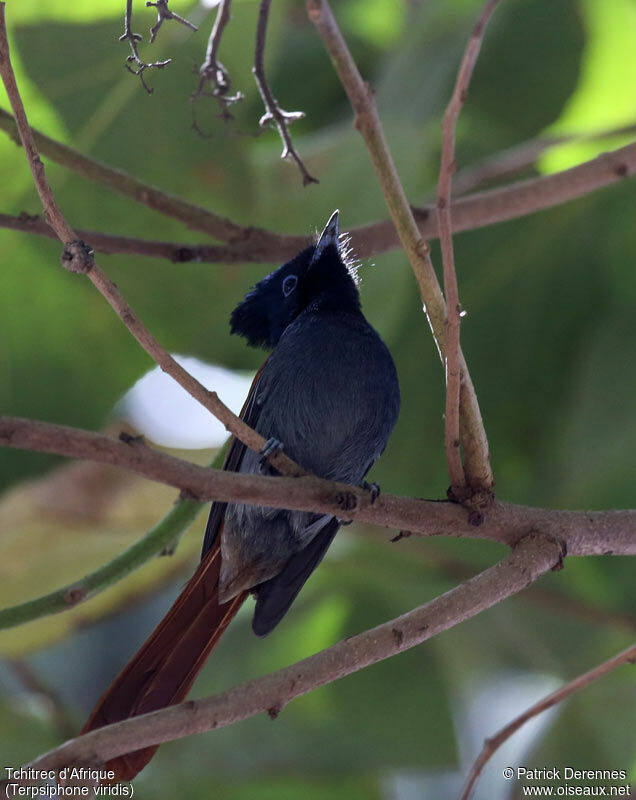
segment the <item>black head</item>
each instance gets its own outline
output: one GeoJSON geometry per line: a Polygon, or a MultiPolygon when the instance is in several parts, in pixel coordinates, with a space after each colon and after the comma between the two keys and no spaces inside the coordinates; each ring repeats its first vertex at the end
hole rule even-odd
{"type": "Polygon", "coordinates": [[[245,337],[250,345],[271,348],[275,347],[286,327],[308,308],[315,311],[330,310],[359,311],[360,306],[354,269],[347,262],[339,242],[338,211],[335,211],[315,245],[309,247],[260,281],[234,310],[230,320],[231,332],[245,337]]]}

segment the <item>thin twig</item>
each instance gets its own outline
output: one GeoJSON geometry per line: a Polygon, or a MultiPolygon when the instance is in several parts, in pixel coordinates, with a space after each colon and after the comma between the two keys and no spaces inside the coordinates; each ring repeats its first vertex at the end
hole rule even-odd
{"type": "Polygon", "coordinates": [[[463,584],[422,606],[366,632],[348,638],[312,656],[271,674],[245,683],[212,697],[180,704],[105,727],[68,742],[29,763],[27,768],[55,770],[76,763],[90,764],[101,763],[139,748],[226,726],[260,713],[277,714],[293,699],[419,644],[493,606],[530,585],[559,561],[560,549],[554,541],[533,535],[527,537],[506,558],[463,584]]]}
{"type": "MultiPolygon", "coordinates": [[[[205,261],[225,263],[272,263],[286,260],[311,243],[311,237],[304,235],[277,234],[263,229],[240,225],[228,219],[155,188],[121,171],[95,160],[32,129],[38,150],[52,160],[85,178],[106,186],[169,217],[180,220],[187,226],[229,243],[230,247],[146,242],[132,237],[114,237],[119,241],[111,244],[109,235],[104,234],[104,252],[125,252],[167,258],[174,261],[205,261]]],[[[558,173],[534,178],[460,198],[451,204],[453,233],[467,231],[514,219],[574,200],[636,174],[636,142],[558,173]]],[[[393,221],[389,219],[360,226],[349,231],[356,254],[362,259],[400,247],[400,241],[393,221]]],[[[411,208],[421,236],[430,239],[438,237],[437,212],[434,205],[411,208]]],[[[14,118],[0,108],[0,128],[21,145],[14,118]]],[[[90,237],[81,236],[86,240],[98,249],[90,237]]],[[[12,222],[5,227],[17,227],[18,223],[12,222]]],[[[44,233],[38,227],[33,233],[44,233]]]]}
{"type": "Polygon", "coordinates": [[[231,80],[229,74],[223,64],[218,60],[217,56],[224,30],[230,20],[231,12],[231,0],[221,0],[210,35],[207,46],[205,59],[199,70],[200,78],[198,86],[191,98],[193,101],[204,94],[210,94],[203,91],[209,82],[213,87],[211,95],[218,100],[221,110],[220,117],[226,121],[232,119],[232,114],[228,111],[228,106],[243,99],[243,95],[240,91],[230,95],[231,87],[231,80]]]}
{"type": "Polygon", "coordinates": [[[455,174],[453,182],[453,195],[456,197],[475,190],[484,183],[491,183],[500,179],[514,175],[532,166],[544,152],[560,145],[577,142],[591,142],[636,134],[636,123],[601,131],[573,133],[534,138],[505,149],[463,169],[455,174]]]}
{"type": "MultiPolygon", "coordinates": [[[[62,265],[70,271],[86,275],[105,298],[133,336],[159,366],[224,424],[227,430],[247,446],[259,452],[266,441],[238,417],[221,401],[216,392],[210,391],[185,370],[156,340],[126,302],[115,285],[101,270],[93,259],[93,252],[71,229],[56,201],[46,178],[43,165],[39,157],[11,66],[4,14],[5,2],[0,2],[0,70],[15,116],[21,138],[36,187],[43,204],[45,217],[63,244],[62,265]]],[[[270,461],[282,474],[303,474],[303,470],[284,453],[280,451],[270,456],[270,461]]]]}
{"type": "Polygon", "coordinates": [[[0,1],[0,72],[14,113],[16,125],[20,134],[24,131],[27,135],[21,136],[22,143],[33,178],[36,189],[40,197],[44,210],[46,220],[61,241],[66,242],[72,241],[75,237],[72,230],[67,224],[46,180],[45,170],[32,137],[11,64],[5,21],[5,3],[0,1]]]}
{"type": "Polygon", "coordinates": [[[453,92],[442,121],[442,147],[437,199],[438,221],[443,266],[445,299],[447,310],[445,336],[445,364],[446,386],[445,415],[445,449],[452,494],[460,501],[466,498],[466,480],[460,452],[460,386],[462,378],[460,364],[460,325],[462,312],[460,304],[454,258],[451,211],[452,176],[456,168],[455,157],[455,131],[458,118],[465,101],[475,64],[477,60],[486,26],[498,0],[487,0],[464,51],[453,92]]]}
{"type": "MultiPolygon", "coordinates": [[[[365,141],[394,224],[417,280],[425,309],[442,359],[446,349],[446,309],[444,299],[430,257],[430,247],[420,234],[389,150],[377,112],[372,90],[363,81],[326,0],[307,0],[308,14],[324,43],[355,113],[354,125],[365,141]]],[[[493,477],[490,465],[488,443],[475,391],[464,360],[461,355],[460,366],[465,378],[461,385],[460,403],[461,415],[461,438],[463,446],[466,477],[469,487],[474,493],[475,505],[487,507],[492,498],[493,477]]]]}
{"type": "MultiPolygon", "coordinates": [[[[242,226],[228,219],[147,184],[121,170],[108,166],[42,134],[32,129],[33,138],[39,151],[55,162],[70,169],[77,174],[89,180],[99,183],[165,215],[181,221],[189,227],[226,242],[237,242],[267,240],[273,235],[261,229],[242,226]]],[[[15,119],[5,111],[0,110],[0,127],[20,144],[22,143],[15,119]]]]}
{"type": "Polygon", "coordinates": [[[127,57],[125,65],[127,70],[133,74],[139,76],[141,84],[148,94],[152,94],[154,90],[146,84],[143,73],[147,69],[157,68],[160,69],[171,63],[171,59],[149,63],[144,62],[141,58],[138,51],[138,43],[142,41],[142,35],[132,32],[132,0],[127,0],[125,16],[125,24],[124,33],[119,37],[119,41],[128,41],[131,49],[131,54],[127,57]],[[135,63],[136,69],[130,65],[135,63]]]}
{"type": "MultiPolygon", "coordinates": [[[[75,229],[77,236],[97,251],[107,254],[130,254],[164,259],[177,263],[205,262],[231,264],[244,263],[246,259],[240,253],[236,254],[231,246],[225,246],[167,242],[115,235],[84,229],[75,229]]],[[[0,214],[0,228],[9,229],[38,235],[57,240],[57,236],[41,215],[31,215],[23,212],[17,216],[0,214]]],[[[300,247],[290,248],[289,257],[297,253],[300,247]]],[[[312,241],[307,237],[305,247],[312,241]]]]}
{"type": "MultiPolygon", "coordinates": [[[[112,585],[159,553],[173,552],[174,543],[196,518],[206,500],[186,502],[191,492],[191,475],[187,465],[184,477],[171,483],[184,488],[177,503],[163,519],[134,544],[107,564],[68,585],[31,600],[0,610],[0,629],[9,628],[50,614],[69,610],[112,585]]],[[[49,442],[49,451],[63,440],[65,444],[64,454],[89,459],[92,445],[94,457],[100,456],[102,461],[131,469],[132,465],[148,478],[149,471],[144,462],[146,455],[152,460],[153,450],[146,451],[140,462],[138,449],[134,450],[99,434],[94,435],[66,427],[61,433],[56,429],[49,442]]],[[[581,599],[547,588],[534,587],[527,597],[528,601],[599,624],[636,630],[636,616],[596,607],[581,599]]],[[[424,548],[420,548],[422,563],[442,572],[459,583],[475,575],[475,566],[440,551],[428,540],[424,548]]],[[[0,445],[6,442],[21,446],[38,437],[42,450],[49,429],[33,421],[13,427],[0,417],[0,445]]],[[[442,530],[455,523],[455,517],[445,515],[448,509],[458,510],[455,504],[423,503],[421,519],[428,532],[434,532],[437,526],[442,530]],[[441,507],[442,519],[437,515],[441,507]],[[431,508],[436,512],[431,518],[431,508]]],[[[538,519],[532,522],[516,523],[516,530],[507,525],[505,543],[510,544],[522,537],[528,528],[538,528],[538,519]]],[[[563,533],[566,545],[578,519],[569,515],[559,529],[563,533]]],[[[546,516],[541,521],[541,528],[553,535],[551,528],[564,521],[561,515],[554,517],[546,516]]],[[[222,464],[226,448],[222,448],[216,455],[210,467],[219,468],[222,464]]],[[[169,459],[167,473],[177,476],[179,469],[169,459]]],[[[602,512],[591,521],[593,525],[601,524],[604,518],[602,512]]],[[[287,488],[281,487],[280,505],[287,499],[287,488]]],[[[502,538],[493,531],[490,538],[500,542],[502,538]]],[[[527,513],[536,516],[538,509],[527,509],[527,513]]],[[[409,548],[409,559],[415,556],[413,549],[409,548]]],[[[395,498],[398,510],[402,499],[395,498]]],[[[475,532],[472,525],[468,531],[469,536],[475,532]]],[[[611,546],[606,539],[604,547],[611,546]]],[[[636,513],[632,522],[636,526],[636,513]]]]}
{"type": "Polygon", "coordinates": [[[205,468],[152,449],[141,442],[122,442],[105,435],[74,428],[14,417],[0,417],[0,446],[50,453],[119,466],[152,480],[184,490],[188,497],[202,501],[212,499],[278,508],[316,512],[422,535],[488,539],[512,547],[531,530],[537,530],[562,542],[571,556],[608,555],[636,555],[636,510],[604,511],[562,511],[495,502],[479,526],[460,504],[449,502],[429,501],[383,493],[375,499],[368,490],[311,476],[292,478],[235,473],[205,468]]]}
{"type": "Polygon", "coordinates": [[[150,30],[150,44],[154,43],[156,37],[164,21],[169,20],[174,20],[196,32],[198,27],[186,19],[175,12],[171,11],[168,7],[168,0],[156,0],[156,2],[151,2],[151,0],[147,0],[145,4],[148,7],[155,7],[157,11],[157,21],[150,30]]]}
{"type": "MultiPolygon", "coordinates": [[[[255,247],[252,241],[241,246],[196,244],[158,241],[126,236],[122,236],[84,229],[75,229],[78,237],[90,245],[94,250],[107,254],[130,254],[165,259],[177,263],[208,263],[241,264],[250,262],[257,263],[270,263],[277,260],[284,261],[292,257],[312,243],[312,236],[271,235],[273,239],[279,239],[274,251],[272,244],[267,250],[255,247]]],[[[56,234],[46,222],[43,215],[34,215],[23,212],[17,216],[0,214],[0,228],[14,230],[37,235],[57,240],[56,234]]]]}
{"type": "Polygon", "coordinates": [[[506,741],[529,720],[537,716],[627,662],[636,663],[636,643],[630,647],[591,670],[577,677],[535,704],[517,717],[492,737],[486,740],[482,750],[472,767],[459,800],[468,800],[476,782],[485,765],[500,746],[506,741]]]}
{"type": "Polygon", "coordinates": [[[296,163],[301,173],[304,186],[314,183],[319,183],[317,179],[310,175],[294,147],[289,131],[289,125],[305,116],[303,111],[288,112],[281,109],[269,86],[265,75],[264,64],[264,54],[268,19],[271,0],[260,0],[256,39],[254,66],[252,70],[265,107],[266,112],[259,121],[260,128],[264,128],[273,123],[277,128],[283,144],[282,159],[292,158],[296,163]]]}

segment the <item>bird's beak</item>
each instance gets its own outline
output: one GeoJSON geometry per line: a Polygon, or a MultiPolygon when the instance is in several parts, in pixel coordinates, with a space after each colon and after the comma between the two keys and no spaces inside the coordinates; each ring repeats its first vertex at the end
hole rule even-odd
{"type": "Polygon", "coordinates": [[[310,266],[318,261],[327,247],[333,245],[338,251],[339,243],[339,210],[335,210],[329,219],[319,239],[314,252],[310,266]]]}

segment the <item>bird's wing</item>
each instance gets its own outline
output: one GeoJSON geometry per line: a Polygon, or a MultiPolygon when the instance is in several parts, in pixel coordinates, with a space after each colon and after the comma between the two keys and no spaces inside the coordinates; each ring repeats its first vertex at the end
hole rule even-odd
{"type": "Polygon", "coordinates": [[[320,563],[340,527],[339,521],[335,518],[331,518],[309,544],[290,558],[279,574],[256,587],[256,606],[252,625],[254,633],[259,636],[265,636],[278,624],[289,608],[311,574],[320,563]]]}
{"type": "MultiPolygon", "coordinates": [[[[266,359],[257,372],[251,385],[249,392],[239,416],[245,422],[252,428],[256,427],[261,411],[261,407],[257,401],[260,380],[263,370],[268,359],[266,359]]],[[[212,505],[206,528],[202,549],[201,558],[211,549],[221,531],[227,503],[215,501],[212,505]]],[[[246,449],[246,446],[236,438],[232,437],[230,444],[222,469],[226,471],[239,472],[246,449]]]]}
{"type": "MultiPolygon", "coordinates": [[[[332,517],[323,523],[322,519],[314,521],[313,525],[320,522],[320,528],[318,532],[303,549],[291,556],[278,574],[255,587],[255,593],[257,599],[253,623],[253,630],[258,636],[263,636],[270,632],[280,621],[287,611],[311,574],[320,563],[340,526],[338,520],[332,517]]],[[[212,505],[206,529],[202,553],[202,558],[213,547],[222,530],[227,503],[215,501],[212,505]]],[[[251,428],[257,425],[262,409],[257,400],[261,387],[260,383],[266,360],[255,376],[240,416],[251,428]]],[[[226,471],[239,471],[247,448],[237,438],[232,438],[223,467],[226,471]]]]}

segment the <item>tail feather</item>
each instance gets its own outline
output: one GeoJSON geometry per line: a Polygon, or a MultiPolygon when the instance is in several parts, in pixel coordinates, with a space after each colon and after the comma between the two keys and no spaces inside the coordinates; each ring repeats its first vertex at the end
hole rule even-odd
{"type": "MultiPolygon", "coordinates": [[[[205,556],[195,573],[168,612],[138,652],[122,671],[101,698],[81,732],[86,733],[106,725],[168,706],[184,700],[203,665],[247,595],[245,591],[223,604],[218,603],[218,584],[221,560],[218,542],[205,556]]],[[[158,746],[152,746],[112,759],[105,767],[115,772],[115,781],[128,781],[135,777],[152,758],[158,746]]]]}

